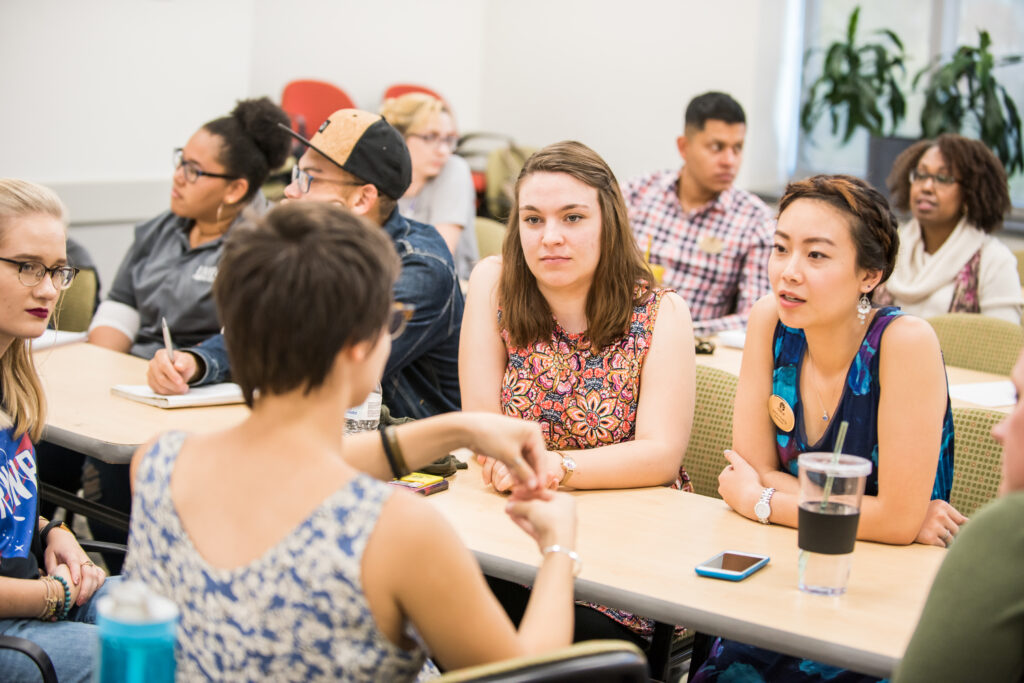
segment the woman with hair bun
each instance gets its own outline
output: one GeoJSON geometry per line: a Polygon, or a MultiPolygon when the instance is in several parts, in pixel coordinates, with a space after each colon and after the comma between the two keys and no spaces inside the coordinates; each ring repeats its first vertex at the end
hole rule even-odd
{"type": "Polygon", "coordinates": [[[879,300],[900,306],[906,312],[926,318],[949,312],[978,313],[1020,324],[1023,304],[1016,258],[1008,248],[991,234],[1002,227],[1003,218],[1011,208],[1006,172],[998,159],[981,141],[945,133],[934,140],[922,140],[903,152],[897,159],[888,180],[895,208],[912,213],[911,219],[899,228],[900,248],[894,271],[879,300]]]}
{"type": "Polygon", "coordinates": [[[133,243],[122,262],[106,300],[99,306],[89,330],[89,342],[148,359],[163,346],[161,322],[165,318],[176,344],[192,347],[221,330],[211,291],[223,247],[223,237],[240,221],[245,208],[262,213],[268,208],[259,190],[271,171],[284,163],[290,148],[290,135],[277,124],[289,125],[289,117],[266,97],[240,101],[229,115],[207,122],[173,155],[174,171],[169,210],[137,226],[133,243]]]}
{"type": "MultiPolygon", "coordinates": [[[[719,476],[721,497],[737,512],[760,523],[798,526],[798,456],[805,452],[834,451],[842,422],[849,424],[842,447],[843,453],[864,457],[873,463],[861,507],[857,538],[884,543],[948,545],[966,519],[948,503],[953,473],[953,426],[943,361],[935,333],[926,322],[891,307],[872,307],[872,293],[892,272],[899,246],[896,221],[883,197],[864,181],[848,176],[817,176],[790,184],[782,198],[768,270],[773,292],[756,303],[751,312],[734,410],[733,448],[725,454],[730,463],[719,476]]],[[[711,657],[693,677],[694,681],[736,680],[741,672],[757,671],[765,680],[829,681],[839,683],[865,679],[859,674],[730,641],[718,641],[711,647],[711,657]]]]}
{"type": "MultiPolygon", "coordinates": [[[[176,346],[191,347],[188,353],[175,353],[174,368],[192,384],[202,379],[213,360],[194,346],[219,332],[221,327],[211,291],[227,234],[249,214],[262,214],[269,208],[259,189],[272,170],[284,164],[291,146],[288,116],[266,97],[239,101],[231,113],[204,124],[173,156],[174,170],[169,210],[135,227],[135,239],[121,264],[108,295],[96,311],[89,329],[89,343],[149,359],[158,351],[164,357],[153,360],[170,364],[163,349],[162,320],[166,320],[176,346]]],[[[127,513],[131,506],[127,466],[91,461],[101,480],[99,502],[127,513]]],[[[40,450],[44,480],[76,490],[76,481],[67,482],[68,473],[76,476],[67,451],[47,444],[40,450]]],[[[125,533],[95,522],[90,525],[96,538],[121,542],[126,539],[125,533]]],[[[106,555],[107,564],[115,573],[121,563],[121,557],[106,555]]]]}

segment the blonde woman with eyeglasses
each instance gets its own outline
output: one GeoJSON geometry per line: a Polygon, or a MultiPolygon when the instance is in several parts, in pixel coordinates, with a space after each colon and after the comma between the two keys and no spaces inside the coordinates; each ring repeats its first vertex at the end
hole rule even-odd
{"type": "MultiPolygon", "coordinates": [[[[66,222],[64,206],[52,190],[24,181],[0,178],[0,310],[0,470],[5,474],[0,479],[0,634],[24,638],[42,648],[50,658],[60,681],[90,681],[95,662],[94,597],[106,579],[104,571],[92,563],[65,525],[38,516],[39,495],[34,444],[41,436],[45,420],[45,397],[25,340],[42,336],[55,309],[61,291],[71,284],[78,270],[68,264],[66,252],[66,222]]],[[[7,681],[38,680],[39,673],[32,661],[14,650],[0,650],[0,677],[7,681]]]]}
{"type": "Polygon", "coordinates": [[[412,165],[412,182],[399,202],[399,209],[403,216],[434,226],[444,239],[453,255],[458,276],[466,280],[479,257],[475,234],[475,194],[469,164],[461,157],[453,154],[459,139],[452,114],[446,103],[425,93],[410,93],[386,100],[380,114],[402,134],[408,147],[412,165]]]}

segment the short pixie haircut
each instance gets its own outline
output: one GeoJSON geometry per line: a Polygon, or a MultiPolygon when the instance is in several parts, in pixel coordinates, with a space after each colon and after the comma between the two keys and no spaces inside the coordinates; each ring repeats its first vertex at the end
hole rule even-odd
{"type": "Polygon", "coordinates": [[[949,133],[938,136],[935,140],[923,140],[916,143],[899,155],[887,180],[894,207],[901,211],[909,211],[910,171],[916,168],[922,156],[932,147],[937,147],[960,186],[962,202],[966,205],[967,220],[982,231],[990,233],[1002,227],[1004,217],[1012,208],[1005,169],[993,152],[981,141],[949,133]]]}
{"type": "Polygon", "coordinates": [[[836,208],[849,218],[851,235],[856,249],[858,267],[867,270],[876,270],[882,273],[879,285],[888,279],[893,270],[899,245],[897,222],[885,198],[867,182],[855,177],[844,175],[817,175],[806,179],[790,183],[780,201],[779,216],[795,201],[801,199],[812,199],[824,202],[836,208]]]}
{"type": "Polygon", "coordinates": [[[307,394],[323,384],[340,350],[363,341],[376,339],[386,323],[394,283],[399,271],[399,259],[384,231],[345,209],[328,203],[290,202],[273,209],[253,224],[231,232],[226,244],[212,292],[221,318],[234,381],[241,386],[246,404],[252,407],[254,395],[282,394],[302,387],[307,394]]]}

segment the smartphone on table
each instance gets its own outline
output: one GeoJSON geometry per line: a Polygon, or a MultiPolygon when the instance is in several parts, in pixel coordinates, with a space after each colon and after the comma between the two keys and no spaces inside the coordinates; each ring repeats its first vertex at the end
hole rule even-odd
{"type": "Polygon", "coordinates": [[[725,551],[696,566],[695,570],[698,575],[734,581],[739,581],[746,578],[766,565],[771,559],[767,556],[736,551],[725,551]]]}

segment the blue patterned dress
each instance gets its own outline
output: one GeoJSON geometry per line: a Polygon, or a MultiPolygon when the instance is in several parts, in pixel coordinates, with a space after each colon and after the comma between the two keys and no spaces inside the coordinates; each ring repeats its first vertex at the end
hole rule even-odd
{"type": "Polygon", "coordinates": [[[361,585],[361,563],[363,551],[391,488],[360,473],[327,498],[292,533],[248,565],[230,569],[211,568],[199,554],[182,526],[170,496],[170,475],[185,436],[181,431],[163,434],[142,462],[136,477],[125,577],[139,580],[176,603],[182,611],[177,644],[177,676],[179,680],[407,681],[416,679],[426,657],[420,649],[405,650],[392,643],[376,626],[361,585]]]}
{"type": "MultiPolygon", "coordinates": [[[[806,348],[806,339],[802,330],[777,323],[773,339],[773,393],[784,399],[793,409],[796,425],[788,432],[776,426],[776,443],[781,469],[794,475],[798,474],[797,459],[802,452],[833,451],[841,421],[850,423],[842,452],[870,459],[874,466],[866,482],[865,495],[878,495],[878,445],[877,422],[881,389],[879,379],[879,351],[884,331],[892,321],[904,314],[896,307],[884,307],[877,311],[851,364],[839,403],[827,429],[817,443],[808,444],[804,428],[803,406],[799,394],[800,371],[806,348]]],[[[718,639],[713,644],[708,658],[691,680],[695,683],[718,681],[733,683],[761,683],[765,681],[800,681],[804,683],[848,683],[879,680],[873,677],[811,660],[797,658],[734,641],[718,639]]],[[[947,396],[939,459],[931,498],[948,500],[952,483],[954,438],[951,407],[947,396]]]]}

